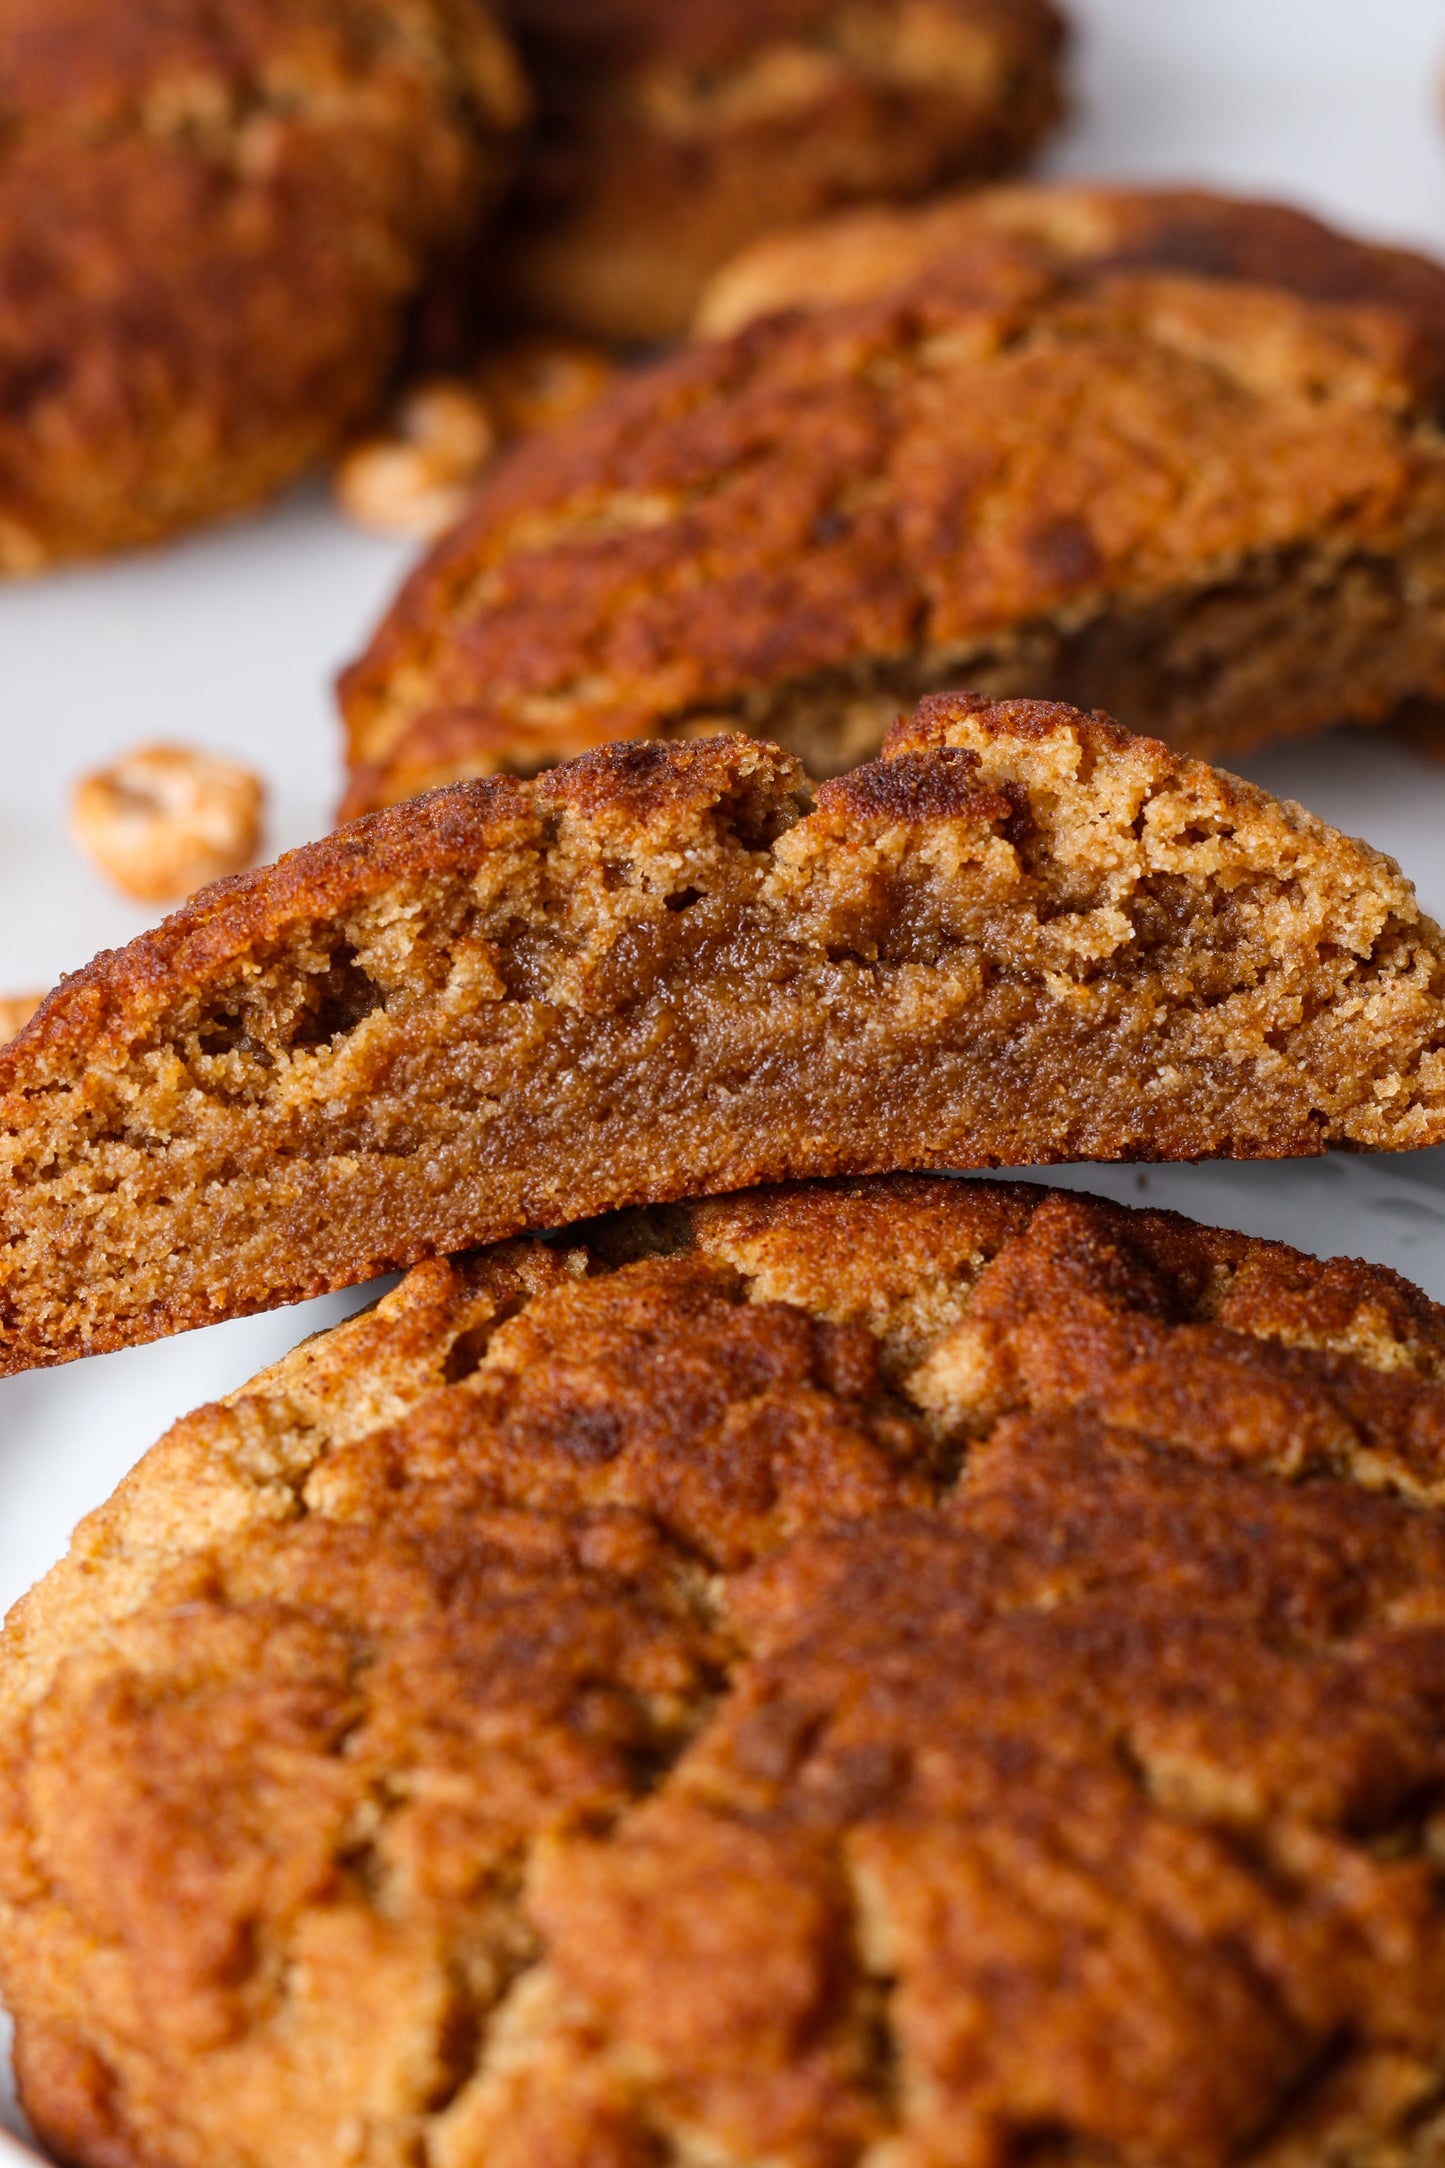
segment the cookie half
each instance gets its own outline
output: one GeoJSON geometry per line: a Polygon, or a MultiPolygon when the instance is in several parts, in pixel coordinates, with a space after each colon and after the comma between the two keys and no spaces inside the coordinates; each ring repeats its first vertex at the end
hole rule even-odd
{"type": "Polygon", "coordinates": [[[63,983],[0,1058],[0,1369],[49,1363],[315,1294],[433,1254],[614,1208],[807,1175],[1070,1161],[1316,1153],[1335,1143],[1390,1150],[1445,1141],[1445,941],[1391,861],[1255,788],[1072,709],[958,697],[931,701],[879,760],[812,792],[788,755],[746,738],[608,749],[524,783],[502,778],[434,793],[204,892],[161,927],[63,983]]]}
{"type": "Polygon", "coordinates": [[[87,2168],[327,2168],[425,2158],[447,2168],[636,2168],[668,2157],[765,2163],[1146,2160],[1179,2168],[1436,2159],[1445,2073],[1445,1920],[1438,1837],[1445,1782],[1445,1312],[1390,1272],[1036,1188],[907,1180],[802,1187],[596,1223],[557,1247],[532,1242],[420,1267],[381,1304],[170,1431],[8,1622],[0,1646],[0,1965],[26,2110],[54,2152],[87,2168]]]}
{"type": "Polygon", "coordinates": [[[664,363],[621,390],[590,419],[503,466],[404,588],[342,687],[353,813],[459,776],[541,766],[607,740],[742,727],[786,745],[821,775],[872,755],[898,706],[942,685],[1069,699],[1210,757],[1350,719],[1373,721],[1445,688],[1445,271],[1419,257],[1364,248],[1293,214],[1209,198],[1035,190],[918,217],[919,234],[952,233],[948,249],[918,242],[913,278],[875,297],[762,321],[664,363]]]}
{"type": "Polygon", "coordinates": [[[505,181],[527,100],[511,50],[482,0],[58,0],[4,0],[0,16],[0,484],[0,573],[18,573],[143,543],[263,501],[331,451],[371,410],[397,357],[405,313],[437,262],[467,246],[505,181]]]}
{"type": "Polygon", "coordinates": [[[503,15],[516,37],[538,97],[538,126],[498,242],[484,270],[488,291],[532,319],[627,343],[667,339],[685,332],[706,279],[728,255],[767,228],[862,200],[918,197],[949,182],[994,177],[1019,164],[1061,114],[1062,17],[1044,0],[653,0],[504,0],[503,15]]]}

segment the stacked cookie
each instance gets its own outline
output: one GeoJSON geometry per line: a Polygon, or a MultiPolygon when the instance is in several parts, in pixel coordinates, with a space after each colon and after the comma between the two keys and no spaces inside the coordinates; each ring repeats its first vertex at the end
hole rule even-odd
{"type": "Polygon", "coordinates": [[[392,1296],[168,1435],[8,1622],[0,1649],[0,1959],[27,2112],[57,2155],[89,2164],[391,2160],[631,2162],[686,2148],[741,2161],[1005,2156],[1047,2122],[1052,2151],[1186,2163],[1428,2147],[1439,2077],[1445,1928],[1427,1819],[1445,1749],[1439,1619],[1445,1615],[1445,1312],[1393,1275],[1041,1190],[877,1172],[1080,1157],[1253,1155],[1445,1140],[1445,944],[1389,861],[1220,772],[1067,707],[936,697],[868,764],[814,792],[784,752],[743,737],[605,748],[538,778],[467,783],[368,817],[258,875],[239,876],[57,990],[3,1056],[5,1366],[62,1361],[418,1262],[392,1296]]]}
{"type": "Polygon", "coordinates": [[[509,455],[413,577],[344,684],[351,817],[328,838],[204,889],[156,929],[62,983],[0,1055],[0,1374],[66,1362],[404,1271],[377,1304],[167,1432],[0,1633],[0,1968],[25,2110],[57,2160],[114,2168],[1426,2168],[1445,2129],[1445,1310],[1391,1272],[978,1172],[1080,1161],[1246,1159],[1445,1144],[1445,941],[1392,861],[1200,757],[1445,698],[1445,270],[1276,209],[1190,193],[1017,187],[821,221],[723,258],[759,221],[990,172],[1024,154],[1057,107],[1053,13],[1003,1],[517,1],[505,10],[539,103],[528,137],[510,47],[470,0],[175,6],[91,38],[88,0],[0,0],[0,82],[62,80],[21,147],[120,220],[174,209],[177,253],[156,252],[156,393],[97,460],[134,317],[106,237],[40,330],[97,372],[36,376],[26,442],[77,446],[74,464],[20,461],[13,564],[144,537],[272,486],[375,399],[410,303],[469,249],[510,156],[522,173],[488,260],[498,308],[618,339],[700,334],[509,455]],[[258,421],[239,356],[294,286],[306,224],[325,275],[258,421]],[[237,295],[226,348],[188,344],[211,273],[237,295]]]}

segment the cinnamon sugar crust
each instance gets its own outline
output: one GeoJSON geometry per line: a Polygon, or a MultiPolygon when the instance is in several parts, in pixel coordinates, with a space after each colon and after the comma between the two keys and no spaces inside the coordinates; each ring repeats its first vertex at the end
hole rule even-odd
{"type": "Polygon", "coordinates": [[[0,1647],[0,1962],[26,2110],[51,2148],[87,2168],[263,2168],[427,2159],[452,2168],[978,2161],[1211,2168],[1430,2162],[1445,2101],[1445,1928],[1439,1832],[1445,1752],[1445,1312],[1392,1272],[1027,1185],[898,1179],[799,1186],[633,1214],[415,1269],[383,1302],[172,1429],[7,1621],[0,1647]]]}
{"type": "Polygon", "coordinates": [[[1061,114],[1063,21],[1049,0],[702,0],[506,0],[502,10],[538,92],[538,126],[485,277],[523,315],[623,343],[663,340],[685,333],[706,278],[735,250],[769,227],[865,199],[913,199],[947,183],[992,177],[1018,166],[1061,114]]]}
{"type": "Polygon", "coordinates": [[[1250,785],[1063,707],[961,698],[929,701],[877,761],[812,791],[786,754],[746,738],[609,748],[525,783],[505,778],[437,792],[207,891],[154,931],[62,984],[0,1058],[0,1144],[7,1172],[0,1265],[0,1368],[72,1358],[360,1281],[399,1264],[616,1207],[812,1175],[1112,1159],[1284,1156],[1344,1145],[1391,1150],[1445,1141],[1445,942],[1391,862],[1250,785]]]}
{"type": "Polygon", "coordinates": [[[145,543],[262,501],[333,450],[370,412],[397,358],[406,310],[436,265],[466,244],[504,183],[527,99],[510,49],[482,0],[49,0],[2,0],[0,33],[0,573],[28,573],[58,562],[145,543]]]}
{"type": "MultiPolygon", "coordinates": [[[[873,755],[896,709],[941,686],[1068,699],[1208,757],[1347,720],[1381,721],[1408,699],[1445,691],[1445,271],[1421,258],[1363,247],[1292,213],[1205,197],[1022,189],[943,211],[899,215],[904,231],[953,230],[952,247],[918,246],[911,280],[829,307],[763,320],[644,371],[576,426],[500,466],[457,528],[407,581],[365,654],[342,678],[352,814],[461,776],[541,767],[605,741],[742,728],[785,745],[821,776],[873,755]]],[[[883,258],[911,267],[883,213],[883,258]]]]}

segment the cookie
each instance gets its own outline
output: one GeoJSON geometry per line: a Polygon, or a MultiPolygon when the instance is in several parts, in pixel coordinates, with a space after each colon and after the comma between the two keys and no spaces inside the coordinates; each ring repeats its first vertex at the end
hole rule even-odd
{"type": "Polygon", "coordinates": [[[81,2168],[325,2168],[423,2158],[447,2168],[635,2168],[670,2157],[757,2163],[1146,2160],[1160,2164],[1429,2163],[1440,2148],[1445,1919],[1438,1848],[1445,1742],[1445,1312],[1391,1272],[1026,1185],[906,1180],[803,1186],[594,1223],[574,1236],[421,1265],[381,1304],[170,1431],[7,1622],[0,1648],[0,1963],[23,2101],[43,2141],[81,2168]]]}
{"type": "Polygon", "coordinates": [[[977,235],[883,297],[759,323],[655,367],[570,431],[516,458],[484,485],[467,516],[404,586],[367,651],[342,680],[353,813],[469,773],[532,769],[610,739],[742,727],[789,746],[819,775],[870,757],[899,706],[942,686],[1070,699],[1210,758],[1347,719],[1382,721],[1405,700],[1445,689],[1445,273],[1420,259],[1362,249],[1287,215],[1193,198],[1117,198],[1037,191],[980,211],[977,235]]]}
{"type": "Polygon", "coordinates": [[[806,1175],[1112,1159],[1282,1156],[1344,1144],[1388,1150],[1445,1142],[1445,942],[1391,862],[1262,791],[1071,709],[938,698],[898,731],[885,758],[811,792],[789,756],[748,738],[610,748],[526,782],[502,778],[431,794],[201,893],[161,927],[63,983],[0,1058],[0,1371],[53,1362],[318,1293],[433,1254],[613,1208],[806,1175]]]}
{"type": "Polygon", "coordinates": [[[18,573],[155,540],[265,500],[331,451],[373,408],[397,356],[405,313],[438,261],[464,249],[504,184],[526,99],[512,51],[479,0],[48,0],[0,0],[0,122],[7,141],[0,173],[0,572],[18,573]]]}
{"type": "Polygon", "coordinates": [[[685,332],[707,276],[732,252],[769,227],[860,200],[917,197],[946,183],[999,175],[1020,163],[1060,115],[1063,23],[1047,0],[736,0],[506,0],[504,11],[538,91],[539,127],[485,281],[526,318],[624,342],[664,340],[685,332]]]}

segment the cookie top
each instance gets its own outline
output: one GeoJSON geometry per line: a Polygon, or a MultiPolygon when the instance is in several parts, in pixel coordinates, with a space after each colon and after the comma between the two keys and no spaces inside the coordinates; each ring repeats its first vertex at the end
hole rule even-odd
{"type": "Polygon", "coordinates": [[[1445,1312],[1392,1273],[1040,1188],[909,1180],[790,1188],[596,1223],[552,1247],[529,1242],[417,1269],[390,1297],[168,1434],[8,1621],[0,1651],[0,1959],[26,2107],[47,2142],[79,2163],[318,2163],[426,2152],[446,2164],[645,2162],[680,2151],[741,2162],[1006,2161],[1025,2143],[1057,2163],[1428,2159],[1438,2109],[1445,1918],[1433,1835],[1445,1773],[1445,1312]]]}
{"type": "Polygon", "coordinates": [[[806,1176],[1110,1159],[1284,1156],[1340,1145],[1395,1150],[1445,1141],[1445,940],[1392,862],[1263,790],[1063,706],[936,696],[896,729],[885,756],[814,790],[782,752],[744,737],[606,748],[528,781],[499,777],[412,800],[203,893],[160,927],[61,984],[0,1057],[0,1371],[63,1360],[350,1284],[431,1255],[613,1209],[806,1176]]]}
{"type": "Polygon", "coordinates": [[[705,335],[725,335],[765,312],[860,301],[916,278],[951,253],[982,252],[1001,240],[1060,270],[1147,268],[1165,273],[1263,286],[1319,302],[1398,310],[1438,347],[1445,346],[1445,267],[1418,252],[1363,242],[1292,207],[1198,190],[1105,188],[1058,183],[1008,186],[950,196],[916,206],[868,206],[761,238],[716,274],[700,307],[697,329],[705,335]]]}
{"type": "Polygon", "coordinates": [[[838,770],[873,752],[898,705],[938,686],[1063,695],[1206,753],[1341,719],[1380,717],[1409,692],[1445,685],[1445,630],[1426,597],[1445,491],[1438,411],[1445,358],[1445,273],[1419,259],[1361,248],[1284,212],[1205,199],[1034,193],[1006,196],[973,235],[880,296],[752,324],[644,371],[578,423],[502,463],[465,518],[406,582],[366,653],[341,679],[354,812],[461,775],[537,767],[607,740],[743,726],[797,749],[816,773],[838,770]]]}
{"type": "Polygon", "coordinates": [[[675,337],[686,330],[705,280],[733,251],[768,228],[861,200],[914,199],[951,182],[995,176],[1016,167],[1061,112],[1062,19],[1047,0],[714,0],[682,7],[658,0],[511,1],[504,11],[537,90],[539,121],[487,273],[523,311],[575,330],[635,342],[675,337]]]}
{"type": "Polygon", "coordinates": [[[481,0],[180,0],[4,0],[0,8],[0,127],[7,141],[0,176],[0,571],[26,572],[58,560],[142,542],[264,497],[332,447],[375,401],[396,356],[403,313],[435,261],[467,240],[507,173],[506,143],[522,119],[526,101],[511,51],[481,0]]]}

